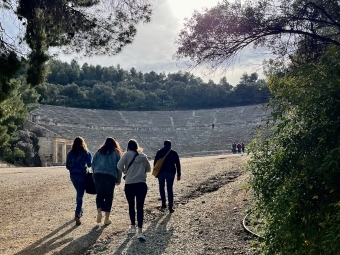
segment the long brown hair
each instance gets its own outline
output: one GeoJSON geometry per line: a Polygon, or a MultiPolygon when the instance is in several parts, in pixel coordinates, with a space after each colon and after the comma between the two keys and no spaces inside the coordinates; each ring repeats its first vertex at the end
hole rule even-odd
{"type": "Polygon", "coordinates": [[[128,142],[127,150],[135,151],[136,152],[140,151],[141,153],[143,150],[144,149],[140,147],[138,143],[135,139],[130,139],[128,142]]]}
{"type": "Polygon", "coordinates": [[[112,137],[108,137],[105,141],[100,147],[98,150],[100,153],[106,155],[106,154],[110,154],[114,151],[118,151],[116,152],[120,155],[124,154],[123,153],[123,152],[118,141],[117,141],[113,138],[112,137]]]}
{"type": "Polygon", "coordinates": [[[80,154],[80,153],[88,150],[87,146],[84,139],[82,137],[78,136],[74,139],[71,150],[71,152],[75,154],[80,154]]]}

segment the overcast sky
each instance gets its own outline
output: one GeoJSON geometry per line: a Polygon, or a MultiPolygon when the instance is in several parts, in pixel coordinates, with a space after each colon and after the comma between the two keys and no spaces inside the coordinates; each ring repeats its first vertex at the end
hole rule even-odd
{"type": "MultiPolygon", "coordinates": [[[[184,22],[184,18],[189,18],[195,10],[201,10],[205,7],[211,7],[216,5],[219,0],[154,0],[154,9],[152,19],[150,23],[140,25],[137,30],[137,34],[133,43],[125,47],[118,55],[109,57],[99,56],[88,58],[84,58],[76,57],[80,64],[86,62],[93,65],[110,66],[119,64],[123,69],[128,70],[133,67],[138,71],[147,72],[154,71],[158,73],[164,71],[166,74],[176,72],[180,70],[180,65],[173,60],[172,57],[176,50],[174,42],[184,22]]],[[[251,50],[246,50],[236,61],[235,66],[225,73],[218,72],[212,75],[205,74],[200,70],[195,70],[191,72],[207,81],[211,79],[218,83],[221,77],[226,76],[229,83],[236,86],[241,76],[245,71],[249,74],[256,71],[263,79],[262,70],[259,66],[262,62],[262,57],[251,52],[251,50]]],[[[68,62],[72,57],[62,57],[61,59],[68,62]]]]}

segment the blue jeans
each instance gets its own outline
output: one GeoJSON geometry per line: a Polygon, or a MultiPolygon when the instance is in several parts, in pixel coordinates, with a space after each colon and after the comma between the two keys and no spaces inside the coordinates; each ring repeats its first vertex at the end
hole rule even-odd
{"type": "Polygon", "coordinates": [[[77,217],[81,217],[82,215],[82,210],[83,198],[85,190],[85,173],[70,173],[70,178],[76,191],[76,207],[75,214],[77,217]]]}
{"type": "Polygon", "coordinates": [[[162,202],[162,206],[166,206],[165,187],[165,183],[166,181],[168,200],[168,207],[171,208],[173,207],[173,185],[175,177],[175,173],[164,172],[160,172],[157,177],[158,179],[159,185],[159,189],[160,195],[162,202]]]}
{"type": "Polygon", "coordinates": [[[114,190],[116,182],[116,178],[112,175],[99,173],[96,173],[92,175],[95,183],[97,194],[96,199],[96,203],[97,209],[100,208],[105,212],[109,212],[111,211],[114,194],[114,190]]]}

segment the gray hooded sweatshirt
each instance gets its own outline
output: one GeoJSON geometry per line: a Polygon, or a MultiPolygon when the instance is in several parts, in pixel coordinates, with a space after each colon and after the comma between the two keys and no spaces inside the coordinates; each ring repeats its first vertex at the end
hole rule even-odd
{"type": "Polygon", "coordinates": [[[139,152],[139,154],[135,159],[129,169],[127,169],[129,164],[135,156],[137,152],[131,151],[127,151],[121,158],[118,162],[117,164],[117,168],[126,175],[125,184],[130,184],[135,183],[146,182],[146,173],[151,172],[151,167],[148,159],[145,153],[139,152]]]}

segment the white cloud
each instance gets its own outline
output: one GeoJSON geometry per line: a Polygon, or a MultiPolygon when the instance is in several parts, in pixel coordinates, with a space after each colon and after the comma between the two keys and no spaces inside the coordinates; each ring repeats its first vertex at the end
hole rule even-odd
{"type": "Polygon", "coordinates": [[[169,0],[168,2],[173,13],[176,17],[182,20],[185,18],[190,18],[194,10],[200,11],[204,8],[209,8],[215,6],[220,1],[214,0],[169,0]]]}
{"type": "MultiPolygon", "coordinates": [[[[155,71],[166,71],[173,72],[178,70],[172,57],[176,50],[174,42],[181,25],[180,20],[174,17],[167,2],[163,2],[155,5],[155,7],[151,22],[146,24],[141,24],[138,28],[136,37],[132,44],[126,46],[121,53],[115,56],[105,57],[107,56],[97,56],[89,58],[78,58],[78,62],[87,62],[91,64],[99,64],[105,66],[120,64],[121,68],[128,69],[134,67],[138,70],[146,72],[154,70],[155,71]],[[163,66],[171,69],[169,70],[160,70],[158,69],[163,66]]],[[[64,57],[61,58],[70,60],[73,56],[64,57]]]]}
{"type": "MultiPolygon", "coordinates": [[[[204,7],[212,7],[219,1],[213,0],[159,0],[155,2],[153,15],[150,23],[140,25],[137,30],[138,31],[135,39],[132,44],[125,47],[120,54],[111,57],[103,56],[97,56],[89,58],[76,58],[81,63],[86,62],[93,65],[110,66],[119,64],[123,69],[128,70],[132,67],[139,71],[146,72],[154,71],[159,73],[164,71],[166,74],[170,72],[176,72],[181,69],[172,58],[176,50],[176,46],[174,42],[184,22],[184,17],[190,17],[196,8],[199,12],[204,7]]],[[[254,54],[250,51],[244,51],[240,58],[236,60],[234,65],[231,69],[224,73],[219,71],[214,74],[210,75],[205,74],[202,70],[196,69],[191,72],[195,75],[199,76],[206,81],[212,79],[217,83],[222,76],[226,76],[229,83],[236,85],[244,72],[250,73],[255,72],[259,73],[262,79],[262,71],[258,66],[261,62],[264,56],[254,54]]],[[[68,61],[75,56],[61,56],[61,60],[68,61]]]]}

